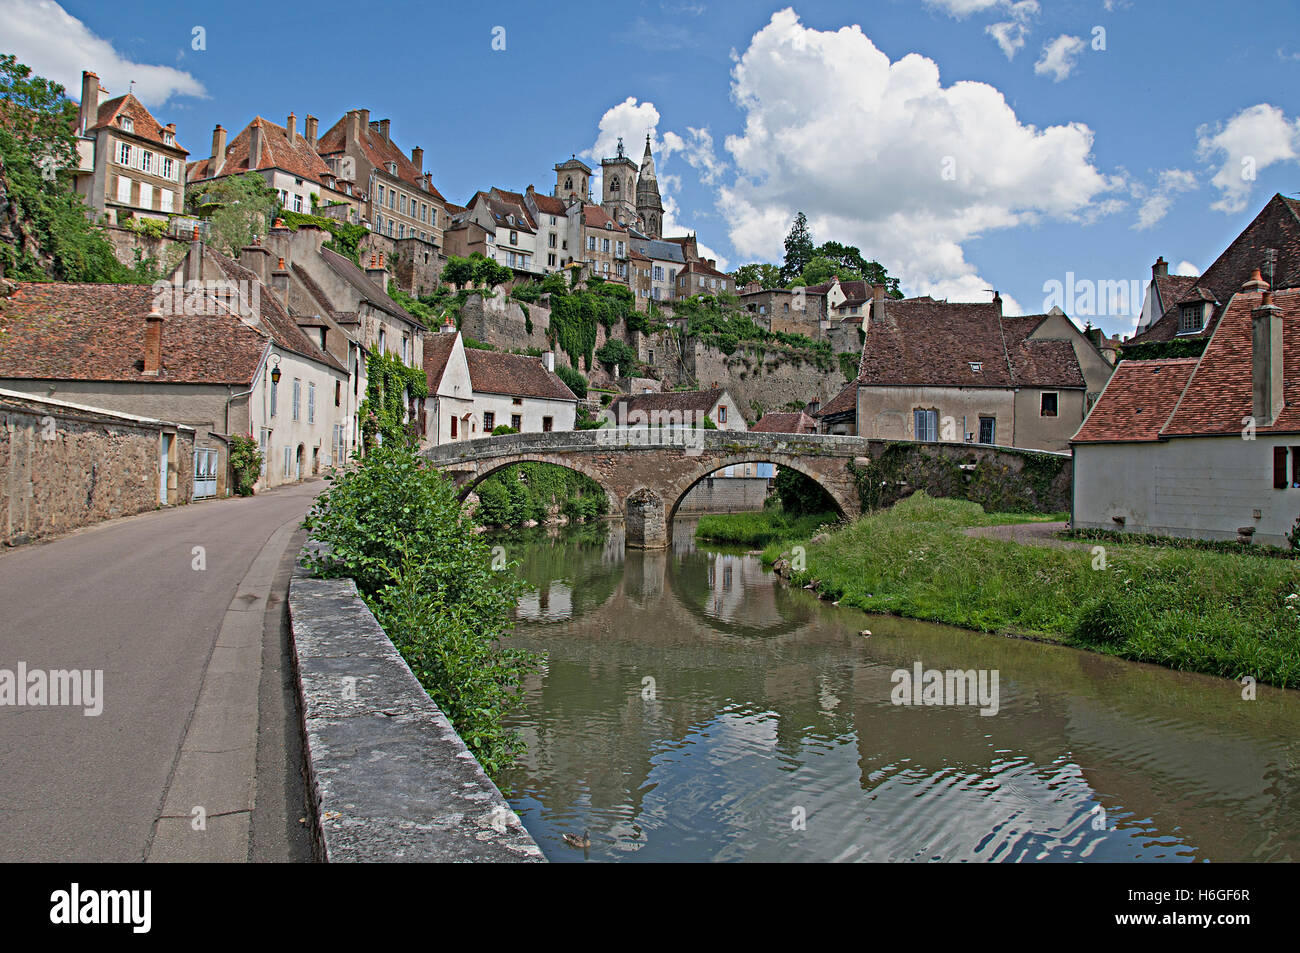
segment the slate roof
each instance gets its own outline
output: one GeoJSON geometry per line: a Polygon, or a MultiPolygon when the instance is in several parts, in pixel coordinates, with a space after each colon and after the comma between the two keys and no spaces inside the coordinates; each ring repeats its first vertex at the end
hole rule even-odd
{"type": "MultiPolygon", "coordinates": [[[[467,347],[465,351],[473,392],[572,401],[578,399],[558,376],[546,370],[539,358],[467,347]]],[[[454,337],[448,334],[439,336],[454,337]]]]}
{"type": "Polygon", "coordinates": [[[187,175],[190,183],[222,175],[232,175],[250,171],[252,128],[259,123],[263,133],[263,142],[260,160],[255,170],[281,169],[288,173],[320,184],[333,175],[329,167],[311,147],[300,133],[296,134],[293,143],[289,142],[287,129],[259,116],[247,125],[228,145],[225,159],[220,168],[215,167],[213,157],[202,158],[189,165],[187,175]]]}
{"type": "Polygon", "coordinates": [[[1162,430],[1197,364],[1197,358],[1121,361],[1081,427],[1072,439],[1073,443],[1156,441],[1162,430]]]}
{"type": "Polygon", "coordinates": [[[525,209],[512,203],[499,199],[488,193],[479,191],[470,199],[470,207],[480,202],[499,227],[532,234],[534,230],[531,218],[525,209]]]}
{"type": "Polygon", "coordinates": [[[1031,336],[1048,316],[1042,314],[1005,318],[1001,321],[1013,378],[1017,386],[1087,388],[1072,342],[1066,340],[1035,340],[1031,336]]]}
{"type": "Polygon", "coordinates": [[[769,412],[764,414],[755,425],[749,428],[750,432],[791,433],[817,433],[817,422],[802,410],[797,412],[769,412]]]}
{"type": "MultiPolygon", "coordinates": [[[[188,151],[176,144],[168,145],[164,143],[162,138],[163,128],[142,103],[130,93],[107,100],[98,106],[96,122],[90,129],[110,127],[120,130],[117,117],[125,115],[132,120],[132,131],[126,134],[147,140],[165,149],[172,149],[188,156],[188,151]]],[[[168,130],[174,132],[174,127],[168,130]]]]}
{"type": "MultiPolygon", "coordinates": [[[[1201,358],[1155,361],[1123,360],[1072,442],[1122,442],[1208,435],[1240,437],[1243,418],[1252,415],[1252,311],[1263,303],[1261,291],[1241,291],[1230,298],[1201,358]],[[1140,422],[1132,409],[1150,404],[1164,408],[1154,430],[1144,411],[1140,422]],[[1156,384],[1156,372],[1144,370],[1149,364],[1170,368],[1170,376],[1156,384]]],[[[1300,288],[1274,292],[1274,304],[1279,307],[1283,321],[1283,373],[1285,405],[1275,421],[1257,428],[1258,433],[1300,433],[1300,288]]]]}
{"type": "Polygon", "coordinates": [[[1166,311],[1146,332],[1131,339],[1129,344],[1171,340],[1175,337],[1207,337],[1213,334],[1227,301],[1249,278],[1254,269],[1265,267],[1265,249],[1272,248],[1278,252],[1272,284],[1275,289],[1300,287],[1300,201],[1279,194],[1274,195],[1256,217],[1229,245],[1201,276],[1192,280],[1192,285],[1176,300],[1161,299],[1166,311]],[[1202,331],[1196,334],[1178,335],[1179,318],[1178,303],[1202,291],[1220,303],[1202,331]]]}
{"type": "Polygon", "coordinates": [[[653,260],[667,261],[684,265],[685,259],[681,245],[672,242],[653,239],[634,239],[629,243],[635,249],[653,260]]]}

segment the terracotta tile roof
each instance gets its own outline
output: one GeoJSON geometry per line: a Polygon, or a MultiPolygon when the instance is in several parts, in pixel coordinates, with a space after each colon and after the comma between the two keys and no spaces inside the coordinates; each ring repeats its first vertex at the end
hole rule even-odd
{"type": "Polygon", "coordinates": [[[546,370],[539,358],[467,347],[465,351],[473,392],[522,397],[543,398],[576,402],[576,397],[557,375],[546,370]]]}
{"type": "Polygon", "coordinates": [[[638,411],[648,413],[653,411],[682,412],[694,411],[704,413],[710,411],[726,393],[722,388],[698,391],[677,391],[619,396],[610,406],[611,410],[620,420],[626,412],[638,411]]]}
{"type": "MultiPolygon", "coordinates": [[[[1261,292],[1241,292],[1232,297],[1175,410],[1161,436],[1208,434],[1241,434],[1242,418],[1252,414],[1252,311],[1262,303],[1261,292]]],[[[1281,310],[1283,321],[1283,373],[1285,406],[1272,425],[1256,427],[1258,432],[1300,432],[1300,290],[1274,292],[1274,302],[1281,310]]]]}
{"type": "Polygon", "coordinates": [[[584,204],[583,209],[583,223],[590,228],[598,228],[604,230],[626,232],[626,228],[618,224],[608,213],[604,208],[598,205],[584,204]]]}
{"type": "Polygon", "coordinates": [[[188,152],[177,144],[166,145],[162,139],[163,128],[153,116],[132,93],[110,99],[99,105],[96,123],[90,128],[95,129],[105,127],[120,128],[118,121],[119,116],[128,116],[132,121],[132,130],[129,134],[149,141],[163,148],[172,149],[188,156],[188,152]]]}
{"type": "Polygon", "coordinates": [[[259,116],[247,125],[228,145],[225,160],[219,169],[214,167],[212,156],[200,159],[188,166],[188,180],[194,182],[220,175],[231,175],[250,171],[252,130],[255,125],[261,125],[263,142],[260,161],[255,170],[281,169],[290,174],[321,184],[333,176],[329,167],[309,145],[301,134],[296,134],[293,143],[289,141],[286,129],[259,116]]]}
{"type": "Polygon", "coordinates": [[[721,278],[729,278],[730,276],[708,265],[708,263],[702,260],[694,260],[692,261],[687,261],[678,272],[678,276],[694,273],[702,274],[707,276],[721,278]]]}
{"type": "Polygon", "coordinates": [[[534,192],[533,197],[534,202],[539,212],[550,215],[563,216],[567,215],[567,208],[564,201],[555,197],[534,192]]]}
{"type": "MultiPolygon", "coordinates": [[[[423,191],[423,174],[403,151],[390,139],[386,138],[367,124],[362,124],[360,128],[359,145],[369,161],[379,169],[386,171],[389,162],[395,163],[397,178],[415,188],[423,191]]],[[[322,156],[345,152],[346,146],[346,129],[350,116],[346,114],[318,139],[317,151],[322,156]]],[[[428,192],[440,201],[445,201],[440,192],[431,185],[428,192]]]]}
{"type": "Polygon", "coordinates": [[[423,363],[430,395],[436,394],[441,382],[442,377],[453,350],[458,335],[449,333],[434,333],[424,336],[424,356],[423,363]]]}
{"type": "Polygon", "coordinates": [[[769,412],[764,414],[755,425],[749,428],[751,432],[790,433],[817,433],[817,424],[814,419],[802,411],[796,412],[769,412]]]}
{"type": "Polygon", "coordinates": [[[1002,319],[1002,325],[1014,381],[1017,386],[1086,388],[1086,383],[1072,343],[1066,340],[1037,340],[1030,337],[1048,315],[1027,315],[1002,319]]]}
{"type": "Polygon", "coordinates": [[[251,385],[268,344],[268,336],[230,314],[167,316],[162,327],[162,369],[158,375],[143,375],[147,318],[156,298],[151,285],[86,284],[19,282],[11,297],[0,299],[0,378],[136,382],[251,385]]]}
{"type": "Polygon", "coordinates": [[[327,266],[359,293],[362,299],[368,303],[423,330],[425,326],[414,316],[407,312],[373,282],[360,267],[346,257],[323,247],[320,253],[327,266]]]}
{"type": "Polygon", "coordinates": [[[1081,427],[1072,439],[1073,443],[1153,441],[1159,439],[1161,430],[1167,421],[1197,364],[1197,358],[1183,358],[1139,361],[1129,360],[1121,361],[1081,427]]]}
{"type": "Polygon", "coordinates": [[[859,381],[855,380],[847,385],[830,401],[820,407],[813,417],[822,418],[849,413],[856,414],[859,381]]]}

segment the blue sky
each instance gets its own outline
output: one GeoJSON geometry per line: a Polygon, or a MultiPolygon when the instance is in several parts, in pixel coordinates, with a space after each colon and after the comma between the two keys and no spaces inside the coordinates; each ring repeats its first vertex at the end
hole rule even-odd
{"type": "MultiPolygon", "coordinates": [[[[1293,0],[1157,2],[1153,0],[880,0],[766,5],[712,0],[633,0],[614,6],[536,2],[441,3],[229,2],[197,5],[73,0],[0,0],[0,48],[76,90],[81,67],[95,69],[114,95],[129,82],[196,157],[207,153],[214,124],[236,131],[259,113],[282,123],[287,112],[320,116],[323,129],[353,106],[392,120],[393,137],[404,147],[422,146],[437,188],[456,203],[489,186],[550,189],[553,165],[575,153],[594,163],[623,134],[638,157],[648,128],[654,135],[671,223],[694,230],[721,261],[777,260],[794,211],[808,213],[816,240],[839,239],[884,262],[909,291],[975,301],[997,287],[1013,310],[1039,311],[1049,280],[1144,281],[1156,256],[1203,270],[1274,192],[1300,193],[1300,6],[1293,0]],[[206,49],[193,50],[194,27],[203,27],[206,49]],[[492,49],[495,27],[504,27],[505,50],[492,49]]],[[[1114,332],[1132,329],[1128,316],[1097,314],[1091,320],[1114,332]]]]}

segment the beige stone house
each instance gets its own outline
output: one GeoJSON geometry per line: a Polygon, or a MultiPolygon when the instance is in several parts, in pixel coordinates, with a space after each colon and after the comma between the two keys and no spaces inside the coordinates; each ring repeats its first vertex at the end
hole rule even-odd
{"type": "Polygon", "coordinates": [[[186,150],[177,143],[175,124],[161,125],[135,96],[130,93],[100,102],[102,91],[96,73],[83,72],[77,127],[78,166],[74,174],[75,190],[95,213],[110,224],[123,225],[136,219],[168,220],[169,216],[184,212],[186,150]]]}

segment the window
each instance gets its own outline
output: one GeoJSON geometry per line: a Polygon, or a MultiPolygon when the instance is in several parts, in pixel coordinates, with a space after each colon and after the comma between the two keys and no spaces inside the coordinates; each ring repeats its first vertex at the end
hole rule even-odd
{"type": "Polygon", "coordinates": [[[1300,488],[1300,447],[1291,447],[1292,471],[1292,478],[1291,487],[1300,488]]]}
{"type": "Polygon", "coordinates": [[[511,422],[510,426],[517,431],[522,432],[522,416],[517,414],[511,414],[511,422]]]}
{"type": "Polygon", "coordinates": [[[554,267],[557,265],[556,254],[548,254],[547,258],[547,262],[549,267],[554,267]]]}
{"type": "Polygon", "coordinates": [[[381,327],[378,332],[378,349],[381,354],[386,354],[386,330],[381,327]]]}
{"type": "Polygon", "coordinates": [[[512,399],[512,406],[522,406],[523,402],[522,398],[516,398],[518,397],[512,399]]]}
{"type": "Polygon", "coordinates": [[[265,428],[261,428],[259,434],[259,449],[261,456],[260,476],[264,479],[267,475],[269,456],[269,447],[270,431],[265,428]]]}
{"type": "Polygon", "coordinates": [[[982,372],[982,362],[968,362],[971,370],[974,373],[978,373],[982,372]]]}
{"type": "Polygon", "coordinates": [[[132,180],[120,174],[117,179],[117,201],[123,203],[130,203],[131,197],[131,190],[132,180]]]}
{"type": "Polygon", "coordinates": [[[292,412],[291,419],[295,421],[299,420],[300,416],[301,390],[301,381],[295,378],[293,382],[292,397],[292,412]]]}
{"type": "Polygon", "coordinates": [[[1056,417],[1058,414],[1058,394],[1054,392],[1046,392],[1041,395],[1040,412],[1040,416],[1045,417],[1056,417]]]}
{"type": "Polygon", "coordinates": [[[390,189],[388,196],[388,209],[396,209],[396,193],[390,189]]]}
{"type": "Polygon", "coordinates": [[[552,432],[553,426],[553,418],[549,416],[544,416],[542,423],[542,432],[552,432]]]}
{"type": "Polygon", "coordinates": [[[495,426],[495,415],[493,412],[483,411],[483,428],[485,432],[490,434],[495,426]]]}
{"type": "Polygon", "coordinates": [[[548,238],[548,247],[553,249],[557,247],[557,236],[553,231],[548,238]]]}
{"type": "Polygon", "coordinates": [[[1287,460],[1288,452],[1286,447],[1273,447],[1273,487],[1277,489],[1284,489],[1288,487],[1287,474],[1287,460]]]}
{"type": "Polygon", "coordinates": [[[379,204],[381,207],[384,205],[385,197],[385,188],[381,183],[378,187],[378,194],[379,204]]]}
{"type": "Polygon", "coordinates": [[[314,423],[315,417],[315,396],[316,386],[314,382],[309,382],[308,387],[308,423],[314,423]]]}
{"type": "Polygon", "coordinates": [[[587,250],[592,251],[596,250],[596,240],[595,236],[588,236],[587,243],[587,250]]]}
{"type": "Polygon", "coordinates": [[[169,157],[163,157],[161,165],[161,175],[165,178],[172,180],[175,178],[174,172],[175,164],[173,159],[169,157]]]}
{"type": "Polygon", "coordinates": [[[979,429],[978,440],[980,444],[995,444],[995,417],[979,416],[979,429]]]}
{"type": "Polygon", "coordinates": [[[121,116],[119,119],[119,125],[122,130],[126,132],[133,132],[133,121],[131,117],[127,116],[121,116]]]}
{"type": "Polygon", "coordinates": [[[294,211],[301,213],[303,209],[303,199],[301,194],[295,194],[293,203],[294,211]]]}
{"type": "Polygon", "coordinates": [[[173,134],[168,131],[163,131],[162,137],[164,144],[170,146],[175,146],[175,139],[173,134]]]}
{"type": "Polygon", "coordinates": [[[138,206],[151,210],[153,203],[153,189],[151,185],[143,182],[139,184],[139,193],[138,206]]]}
{"type": "Polygon", "coordinates": [[[915,409],[914,414],[914,420],[915,440],[920,441],[937,441],[938,427],[938,409],[915,409]]]}
{"type": "Polygon", "coordinates": [[[293,456],[292,448],[287,446],[284,449],[284,465],[283,476],[288,479],[292,474],[293,456]]]}
{"type": "Polygon", "coordinates": [[[336,407],[341,405],[341,390],[342,382],[336,379],[334,401],[336,407]]]}
{"type": "Polygon", "coordinates": [[[123,142],[118,142],[118,156],[117,160],[119,165],[129,166],[131,163],[131,146],[123,142]]]}
{"type": "Polygon", "coordinates": [[[617,257],[625,257],[625,243],[619,240],[616,244],[616,253],[617,257]]]}
{"type": "Polygon", "coordinates": [[[655,362],[655,354],[654,350],[648,350],[647,356],[648,358],[648,363],[653,365],[655,362]]]}
{"type": "Polygon", "coordinates": [[[723,424],[727,422],[727,407],[724,405],[719,405],[717,409],[718,417],[718,423],[723,424]]]}
{"type": "Polygon", "coordinates": [[[601,249],[603,253],[609,253],[611,249],[611,243],[609,238],[603,238],[602,241],[602,247],[601,249]]]}
{"type": "Polygon", "coordinates": [[[160,191],[160,211],[167,212],[173,211],[174,205],[174,193],[169,189],[164,189],[160,191]]]}
{"type": "Polygon", "coordinates": [[[1203,329],[1203,309],[1201,305],[1184,305],[1180,310],[1179,333],[1197,332],[1203,329]]]}
{"type": "Polygon", "coordinates": [[[518,231],[510,231],[510,243],[513,245],[518,245],[518,231]]]}
{"type": "Polygon", "coordinates": [[[152,172],[153,168],[153,154],[146,150],[142,150],[141,155],[140,167],[142,171],[148,172],[152,172]]]}
{"type": "Polygon", "coordinates": [[[458,436],[458,419],[453,415],[450,419],[450,437],[455,440],[458,436]]]}
{"type": "Polygon", "coordinates": [[[409,335],[404,335],[402,339],[401,354],[401,358],[404,364],[409,361],[409,350],[410,340],[409,335]]]}

